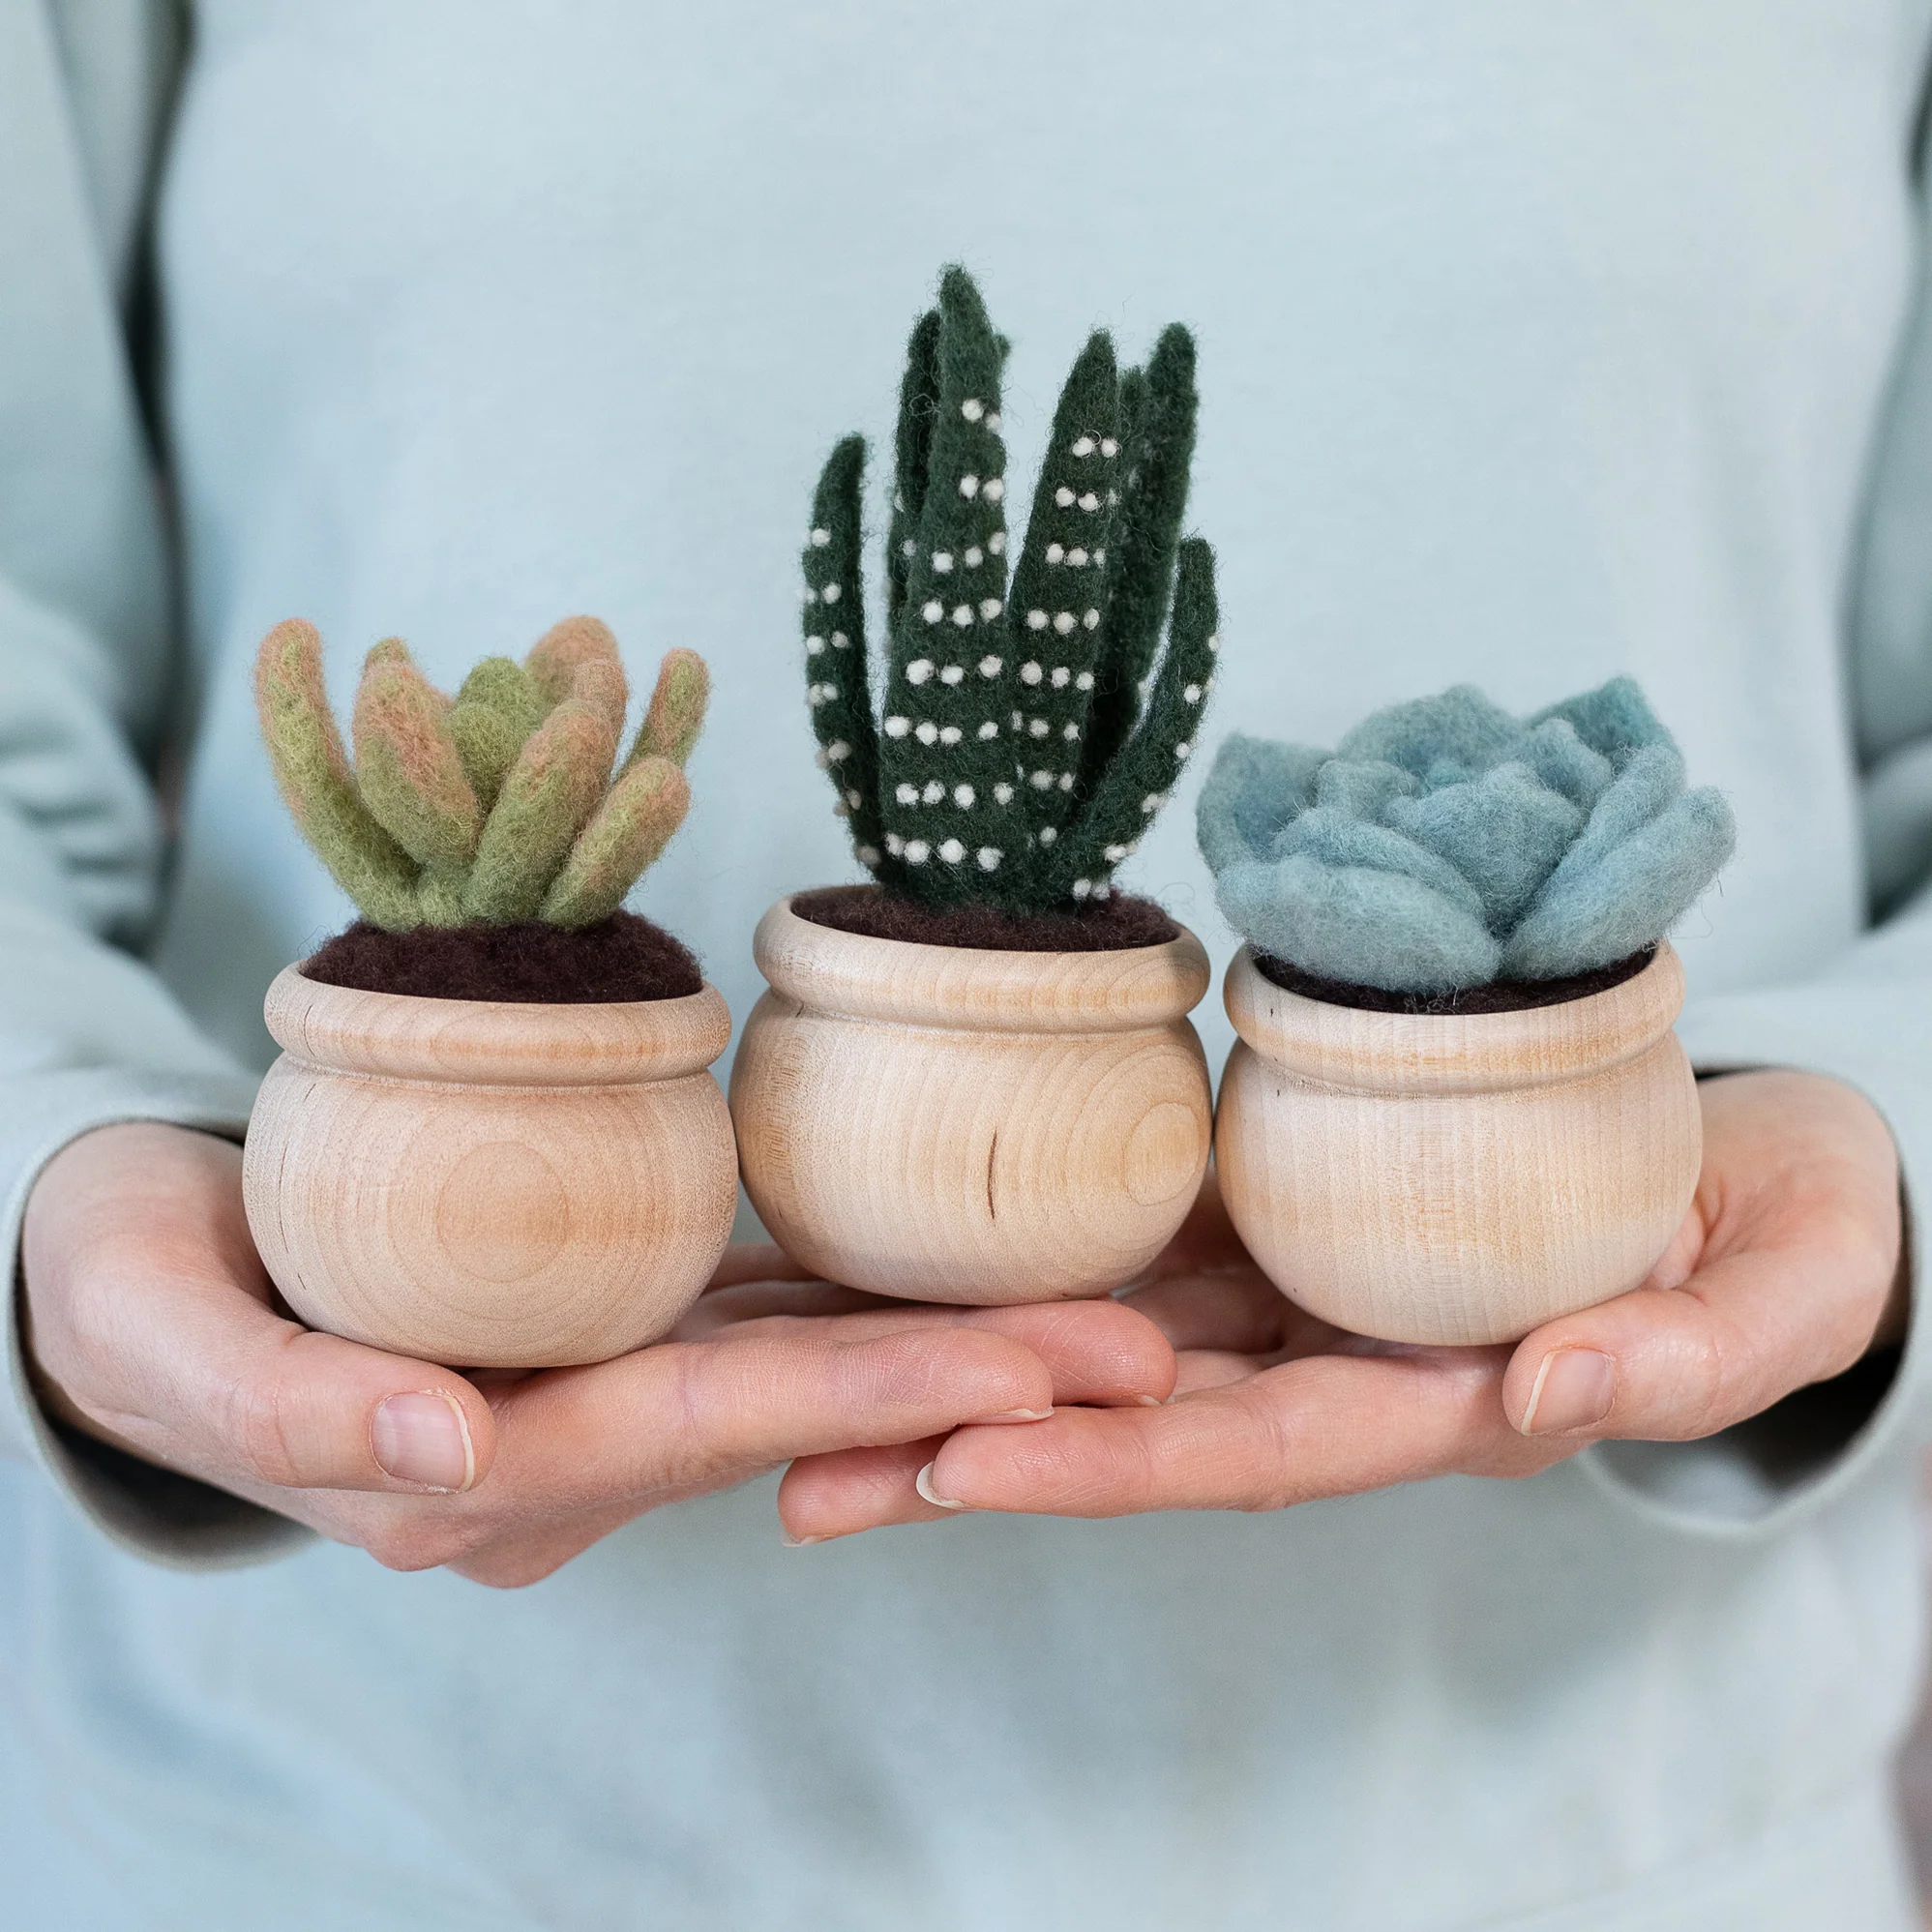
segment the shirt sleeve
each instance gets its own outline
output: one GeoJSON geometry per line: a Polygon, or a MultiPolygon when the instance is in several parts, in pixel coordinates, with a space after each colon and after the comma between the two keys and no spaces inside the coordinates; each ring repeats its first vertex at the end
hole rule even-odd
{"type": "Polygon", "coordinates": [[[1907,1463],[1932,1433],[1932,1352],[1924,1258],[1932,1195],[1932,199],[1921,161],[1919,187],[1919,287],[1875,445],[1848,616],[1849,698],[1861,785],[1870,930],[1812,979],[1692,1001],[1678,1029],[1700,1070],[1777,1065],[1831,1075],[1864,1093],[1889,1124],[1901,1157],[1913,1312],[1903,1352],[1880,1355],[1835,1382],[1800,1392],[1766,1415],[1701,1444],[1613,1443],[1587,1451],[1584,1466],[1620,1497],[1690,1529],[1721,1534],[1773,1533],[1822,1506],[1881,1465],[1907,1463]]]}
{"type": "MultiPolygon", "coordinates": [[[[127,318],[137,313],[141,216],[180,46],[175,11],[159,0],[32,0],[0,9],[0,260],[32,268],[0,277],[0,1218],[5,1253],[17,1258],[23,1204],[45,1162],[80,1133],[120,1120],[166,1121],[241,1138],[254,1079],[196,1030],[139,955],[158,904],[165,836],[155,776],[167,743],[173,664],[171,567],[162,495],[143,428],[127,318]]],[[[113,1538],[163,1561],[234,1562],[281,1546],[302,1532],[255,1506],[78,1443],[49,1424],[33,1398],[21,1346],[17,1259],[11,1265],[0,1394],[0,1453],[32,1460],[113,1538]]]]}

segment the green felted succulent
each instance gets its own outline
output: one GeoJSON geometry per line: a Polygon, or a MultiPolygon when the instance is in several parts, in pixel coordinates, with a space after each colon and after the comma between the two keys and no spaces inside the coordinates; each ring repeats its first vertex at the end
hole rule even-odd
{"type": "Polygon", "coordinates": [[[1024,914],[1109,895],[1114,868],[1134,850],[1195,743],[1217,646],[1213,554],[1204,541],[1180,538],[1196,419],[1193,342],[1185,328],[1168,328],[1144,370],[1117,371],[1111,338],[1095,332],[1075,364],[1059,399],[1022,551],[1009,583],[999,383],[1007,343],[993,330],[972,279],[957,266],[944,272],[938,305],[914,327],[901,394],[887,560],[881,702],[876,715],[869,676],[861,575],[864,439],[851,435],[834,449],[818,484],[804,562],[808,694],[821,762],[834,779],[860,861],[890,890],[936,908],[982,903],[1024,914]]]}
{"type": "Polygon", "coordinates": [[[703,723],[709,672],[697,653],[677,648],[664,658],[650,706],[628,754],[612,773],[628,702],[627,683],[613,636],[597,618],[574,617],[552,627],[520,665],[508,658],[484,659],[452,698],[429,684],[399,639],[381,641],[368,654],[353,708],[351,766],[324,690],[320,638],[312,625],[293,619],[271,630],[257,652],[256,694],[261,725],[280,789],[302,833],[371,924],[394,931],[538,920],[571,929],[607,919],[682,822],[690,798],[682,766],[703,723]]]}
{"type": "Polygon", "coordinates": [[[1220,749],[1198,804],[1198,835],[1225,917],[1259,951],[1321,977],[1404,994],[1442,993],[1496,981],[1559,979],[1607,966],[1657,941],[1713,879],[1736,843],[1732,811],[1714,788],[1686,789],[1683,758],[1634,682],[1622,677],[1519,722],[1470,686],[1376,712],[1329,753],[1235,735],[1220,749]]]}

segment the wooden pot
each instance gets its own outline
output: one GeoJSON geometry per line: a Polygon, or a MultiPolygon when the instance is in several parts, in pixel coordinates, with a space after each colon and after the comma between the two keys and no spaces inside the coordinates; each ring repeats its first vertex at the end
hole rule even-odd
{"type": "Polygon", "coordinates": [[[256,1245],[277,1287],[304,1323],[359,1342],[452,1366],[543,1367],[599,1361],[650,1342],[671,1326],[702,1290],[727,1243],[737,1201],[728,1111],[709,1066],[729,1041],[729,1013],[713,987],[680,999],[571,1005],[453,1000],[358,991],[313,982],[289,966],[273,983],[264,1005],[268,1027],[284,1052],[267,1074],[253,1113],[245,1150],[244,1200],[256,1245]]]}
{"type": "Polygon", "coordinates": [[[770,987],[746,1024],[729,1088],[744,1185],[769,1232],[796,1259],[848,1286],[909,1298],[986,1305],[1099,1295],[1133,1279],[1174,1235],[1198,1192],[1212,1139],[1209,1086],[1203,1050],[1186,1015],[1204,994],[1211,974],[1202,944],[1188,932],[1160,946],[1081,954],[975,950],[857,936],[800,919],[783,900],[758,924],[754,955],[770,987]]]}
{"type": "Polygon", "coordinates": [[[1691,1067],[1671,1027],[1683,998],[1683,968],[1667,944],[1640,973],[1612,989],[1559,1005],[1482,1015],[1425,1017],[1359,1010],[1307,998],[1268,982],[1244,947],[1227,973],[1225,1003],[1239,1036],[1221,1085],[1215,1146],[1220,1186],[1234,1224],[1259,1264],[1290,1298],[1328,1322],[1360,1334],[1421,1345],[1512,1342],[1547,1321],[1633,1289],[1646,1277],[1680,1225],[1698,1182],[1702,1123],[1691,1067]]]}

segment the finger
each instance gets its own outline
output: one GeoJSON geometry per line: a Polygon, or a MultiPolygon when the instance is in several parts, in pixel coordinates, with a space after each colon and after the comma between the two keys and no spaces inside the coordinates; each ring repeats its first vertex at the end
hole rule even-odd
{"type": "Polygon", "coordinates": [[[38,1186],[25,1242],[31,1347],[56,1407],[81,1426],[144,1457],[225,1486],[424,1492],[470,1489],[488,1474],[496,1445],[494,1425],[485,1397],[455,1372],[309,1331],[270,1311],[268,1283],[248,1234],[239,1190],[240,1149],[169,1128],[127,1127],[92,1134],[67,1150],[46,1193],[38,1186]]]}
{"type": "MultiPolygon", "coordinates": [[[[1164,1400],[1174,1384],[1174,1353],[1156,1325],[1133,1308],[1106,1299],[980,1308],[880,1300],[838,1318],[837,1334],[847,1342],[941,1329],[972,1328],[1008,1337],[1030,1350],[1047,1366],[1055,1403],[1145,1404],[1164,1400]]],[[[753,1337],[786,1338],[821,1332],[826,1324],[792,1312],[757,1315],[728,1329],[710,1331],[742,1339],[753,1337]]]]}
{"type": "Polygon", "coordinates": [[[1003,1335],[961,1323],[913,1327],[864,1337],[821,1332],[733,1337],[698,1344],[666,1344],[589,1368],[553,1371],[493,1393],[501,1446],[494,1509],[517,1506],[502,1485],[545,1511],[598,1506],[618,1499],[655,1502],[697,1494],[803,1455],[922,1439],[969,1421],[1022,1420],[1053,1410],[1049,1369],[1031,1350],[1003,1335]]]}
{"type": "Polygon", "coordinates": [[[1798,1075],[1762,1075],[1716,1083],[1706,1090],[1707,1160],[1696,1202],[1666,1261],[1644,1288],[1535,1330],[1517,1349],[1502,1389],[1506,1412],[1519,1430],[1541,1437],[1694,1440],[1729,1427],[1800,1387],[1843,1372],[1870,1347],[1898,1271],[1898,1216],[1895,1157],[1883,1124],[1860,1098],[1834,1084],[1798,1075]]]}
{"type": "Polygon", "coordinates": [[[1528,1442],[1509,1429],[1499,1412],[1499,1352],[1459,1351],[1401,1357],[1319,1357],[1295,1362],[1154,1409],[1101,1411],[1069,1408],[1024,1431],[963,1428],[949,1437],[921,1472],[911,1500],[900,1493],[891,1521],[916,1520],[926,1503],[1097,1518],[1152,1510],[1205,1508],[1270,1509],[1319,1498],[1351,1494],[1460,1470],[1500,1475],[1529,1473],[1569,1453],[1569,1445],[1528,1442]]]}
{"type": "Polygon", "coordinates": [[[791,1464],[778,1489],[778,1509],[785,1541],[793,1546],[818,1543],[888,1524],[939,1520],[957,1514],[921,1499],[915,1485],[920,1471],[933,1462],[945,1439],[936,1435],[915,1442],[851,1450],[801,1459],[791,1464]]]}
{"type": "Polygon", "coordinates": [[[1731,1256],[1697,1271],[1681,1290],[1645,1288],[1546,1325],[1516,1350],[1501,1392],[1508,1418],[1527,1437],[1685,1441],[1709,1436],[1758,1412],[1798,1388],[1840,1373],[1864,1352],[1882,1298],[1846,1283],[1838,1257],[1808,1246],[1731,1256]]]}

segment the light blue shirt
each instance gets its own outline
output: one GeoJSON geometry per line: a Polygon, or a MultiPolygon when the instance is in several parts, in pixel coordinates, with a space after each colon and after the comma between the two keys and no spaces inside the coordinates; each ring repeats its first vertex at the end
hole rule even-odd
{"type": "MultiPolygon", "coordinates": [[[[348,914],[279,808],[253,728],[247,660],[262,631],[291,613],[322,626],[339,694],[376,637],[401,632],[439,679],[582,609],[610,621],[637,672],[675,642],[704,651],[719,684],[689,821],[639,904],[693,943],[740,1019],[758,991],[748,936],[773,897],[853,871],[806,725],[793,578],[817,461],[851,428],[886,446],[905,334],[945,259],[970,263],[1014,348],[1005,408],[1016,480],[1031,472],[1060,373],[1096,321],[1137,355],[1170,318],[1198,331],[1204,402],[1191,520],[1219,550],[1227,646],[1206,741],[1233,728],[1328,743],[1371,706],[1469,678],[1518,710],[1630,670],[1740,821],[1739,857],[1678,938],[1694,990],[1683,1034],[1705,1063],[1796,1062],[1856,1081],[1889,1115],[1920,1199],[1932,1181],[1932,910],[1910,895],[1932,864],[1932,357],[1916,313],[1921,221],[1911,158],[1932,17],[1922,0],[1635,0],[1590,9],[1519,0],[948,6],[208,0],[172,111],[167,15],[135,0],[0,4],[0,1217],[74,1133],[132,1116],[239,1130],[261,1065],[266,981],[348,914]],[[128,344],[152,346],[166,494],[152,488],[128,344]],[[162,327],[151,337],[134,269],[152,186],[162,327]],[[1905,911],[1865,936],[1866,859],[1905,911]]],[[[1385,1932],[1901,1928],[1912,1922],[1887,1799],[1887,1757],[1912,1705],[1924,1602],[1911,1523],[1922,1342],[1860,1429],[1777,1474],[1749,1431],[1700,1447],[1600,1450],[1523,1484],[1449,1480],[1269,1517],[963,1521],[783,1552],[767,1484],[651,1515],[526,1592],[390,1572],[211,1493],[74,1450],[39,1417],[15,1344],[0,1467],[0,1923],[44,1928],[706,1928],[982,1932],[1031,1924],[1385,1932]]],[[[1129,874],[1227,957],[1181,792],[1129,874]]],[[[1213,998],[1197,1018],[1216,1064],[1231,1037],[1213,998]]]]}

